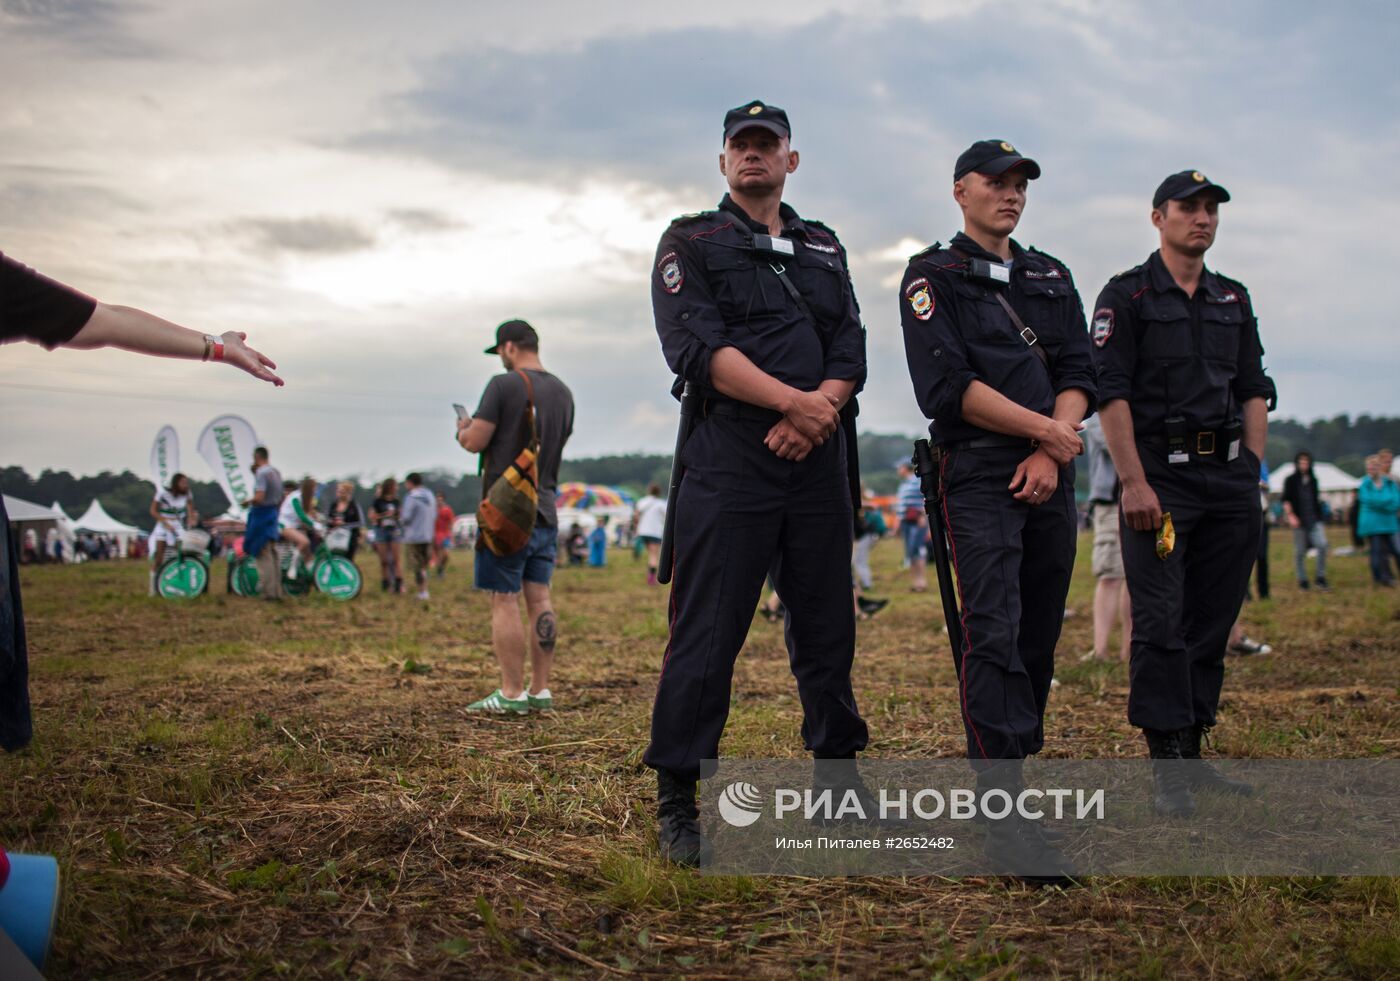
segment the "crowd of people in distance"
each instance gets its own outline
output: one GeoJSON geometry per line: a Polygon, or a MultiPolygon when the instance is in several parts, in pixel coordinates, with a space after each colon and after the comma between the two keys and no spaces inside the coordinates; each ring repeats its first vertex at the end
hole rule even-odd
{"type": "MultiPolygon", "coordinates": [[[[401,499],[398,481],[392,477],[386,478],[377,488],[366,519],[372,543],[381,566],[381,590],[399,593],[405,592],[404,555],[407,555],[408,573],[416,588],[416,598],[427,601],[430,597],[428,585],[430,572],[442,578],[449,562],[456,516],[441,492],[435,494],[424,486],[421,474],[415,472],[407,475],[403,481],[404,491],[401,499]]],[[[347,520],[342,516],[342,526],[350,527],[347,520]]]]}
{"type": "Polygon", "coordinates": [[[56,528],[50,527],[41,540],[37,530],[30,528],[25,530],[20,546],[20,564],[31,564],[96,561],[102,561],[120,558],[137,558],[145,555],[145,542],[135,537],[128,539],[124,547],[121,539],[114,535],[85,532],[77,533],[70,547],[56,528]]]}

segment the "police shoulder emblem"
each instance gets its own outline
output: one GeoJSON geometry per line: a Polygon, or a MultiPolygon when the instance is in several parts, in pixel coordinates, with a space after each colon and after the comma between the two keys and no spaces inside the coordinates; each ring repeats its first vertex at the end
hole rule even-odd
{"type": "Polygon", "coordinates": [[[925,321],[930,319],[935,309],[935,302],[929,282],[926,278],[921,277],[913,280],[905,287],[905,295],[916,318],[925,321]]]}
{"type": "Polygon", "coordinates": [[[1113,308],[1100,308],[1095,311],[1092,326],[1092,340],[1096,346],[1102,348],[1111,336],[1114,330],[1115,314],[1113,308]]]}
{"type": "Polygon", "coordinates": [[[683,286],[684,274],[680,259],[676,252],[669,252],[660,259],[657,266],[663,287],[669,294],[677,294],[683,286]]]}

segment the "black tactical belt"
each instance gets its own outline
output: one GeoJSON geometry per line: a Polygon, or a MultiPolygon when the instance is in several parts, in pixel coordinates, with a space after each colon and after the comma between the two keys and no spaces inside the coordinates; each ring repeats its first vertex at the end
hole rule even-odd
{"type": "Polygon", "coordinates": [[[944,448],[955,450],[1006,447],[1014,447],[1026,449],[1034,449],[1039,446],[1038,442],[1024,437],[1019,437],[1003,434],[992,434],[965,440],[954,441],[943,444],[944,448]]]}
{"type": "MultiPolygon", "coordinates": [[[[1229,448],[1232,441],[1241,439],[1241,431],[1239,427],[1232,427],[1227,429],[1204,431],[1194,431],[1185,433],[1184,450],[1192,460],[1218,460],[1226,463],[1229,458],[1229,448]]],[[[1139,436],[1138,441],[1143,444],[1158,449],[1169,448],[1171,444],[1166,435],[1139,436]]]]}
{"type": "Polygon", "coordinates": [[[703,403],[702,415],[721,415],[741,419],[775,424],[784,418],[782,413],[736,400],[725,398],[709,398],[703,403]]]}

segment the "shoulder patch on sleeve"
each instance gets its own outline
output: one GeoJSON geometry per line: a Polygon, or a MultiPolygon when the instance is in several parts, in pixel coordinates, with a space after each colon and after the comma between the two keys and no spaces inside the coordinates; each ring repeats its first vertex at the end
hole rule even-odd
{"type": "Polygon", "coordinates": [[[1112,335],[1115,327],[1115,311],[1109,307],[1100,307],[1094,311],[1091,329],[1091,338],[1096,347],[1102,348],[1112,335]]]}
{"type": "Polygon", "coordinates": [[[904,286],[903,293],[905,299],[915,317],[923,322],[930,319],[934,312],[936,303],[929,279],[921,276],[911,280],[904,286]]]}
{"type": "Polygon", "coordinates": [[[667,293],[676,294],[681,290],[684,282],[684,272],[681,260],[677,252],[669,251],[658,260],[657,269],[661,285],[667,293]]]}

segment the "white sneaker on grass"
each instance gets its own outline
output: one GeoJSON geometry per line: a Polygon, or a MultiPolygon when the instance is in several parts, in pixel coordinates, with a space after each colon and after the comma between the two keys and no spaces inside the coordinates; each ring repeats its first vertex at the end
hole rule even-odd
{"type": "Polygon", "coordinates": [[[503,691],[498,688],[495,692],[478,701],[471,703],[466,707],[466,711],[470,713],[512,714],[525,715],[529,713],[531,706],[528,698],[523,694],[519,699],[511,699],[504,696],[503,691]]]}

